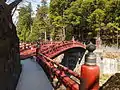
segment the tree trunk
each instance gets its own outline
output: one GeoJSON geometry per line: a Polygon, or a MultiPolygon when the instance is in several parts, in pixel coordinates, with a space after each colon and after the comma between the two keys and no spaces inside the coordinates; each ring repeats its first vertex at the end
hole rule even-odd
{"type": "Polygon", "coordinates": [[[118,31],[117,34],[117,47],[119,50],[119,42],[118,31]]]}
{"type": "MultiPolygon", "coordinates": [[[[16,28],[13,23],[12,20],[11,12],[13,8],[17,5],[17,3],[8,5],[4,2],[0,1],[0,3],[3,7],[4,8],[0,8],[1,9],[3,9],[0,11],[3,11],[0,18],[1,22],[0,23],[0,29],[1,27],[0,32],[0,90],[15,90],[15,84],[18,79],[18,77],[20,73],[20,59],[19,44],[19,40],[17,36],[16,29],[16,28]],[[13,79],[14,77],[14,81],[13,79]],[[14,75],[16,76],[13,76],[14,75]]],[[[17,0],[13,2],[19,1],[21,0],[17,0]]]]}
{"type": "Polygon", "coordinates": [[[62,41],[64,41],[66,36],[65,29],[65,27],[63,27],[63,34],[62,41]]]}
{"type": "Polygon", "coordinates": [[[47,41],[47,35],[46,30],[44,33],[45,37],[45,41],[47,41]]]}

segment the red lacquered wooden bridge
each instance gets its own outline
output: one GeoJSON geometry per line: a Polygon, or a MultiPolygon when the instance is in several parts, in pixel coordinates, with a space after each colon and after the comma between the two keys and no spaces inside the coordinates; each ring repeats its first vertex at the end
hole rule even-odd
{"type": "MultiPolygon", "coordinates": [[[[90,71],[92,69],[94,72],[94,66],[96,67],[96,65],[92,66],[87,67],[85,66],[81,69],[85,71],[85,72],[81,72],[81,76],[80,74],[76,73],[68,68],[54,61],[54,58],[61,54],[70,50],[77,50],[82,53],[85,53],[87,47],[80,42],[74,41],[62,41],[58,42],[39,42],[39,44],[38,46],[34,45],[28,45],[26,46],[24,45],[20,47],[21,49],[20,51],[21,59],[25,59],[24,61],[22,60],[22,65],[23,69],[17,86],[17,90],[51,90],[55,89],[55,90],[61,87],[63,88],[64,86],[65,90],[84,90],[89,89],[94,90],[98,90],[99,86],[99,80],[97,82],[95,78],[97,77],[99,78],[99,76],[96,76],[91,74],[92,76],[90,80],[86,77],[86,71],[86,70],[90,71]],[[71,76],[75,77],[76,79],[74,80],[71,76]],[[88,83],[86,83],[86,80],[88,80],[88,83]],[[90,67],[91,69],[88,68],[90,67]],[[83,76],[81,77],[82,74],[83,76]]],[[[91,64],[89,63],[87,62],[87,64],[91,64]]],[[[90,53],[92,50],[90,51],[89,49],[90,53]]]]}

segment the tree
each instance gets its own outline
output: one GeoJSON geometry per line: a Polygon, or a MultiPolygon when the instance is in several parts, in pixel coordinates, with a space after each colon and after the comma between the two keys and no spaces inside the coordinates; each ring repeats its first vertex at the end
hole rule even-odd
{"type": "Polygon", "coordinates": [[[84,41],[83,40],[89,35],[86,33],[90,32],[90,27],[89,27],[87,19],[90,14],[95,10],[95,2],[94,4],[93,0],[77,0],[73,2],[69,5],[71,6],[65,10],[65,21],[67,25],[71,25],[73,28],[73,35],[74,35],[76,39],[84,41]]]}
{"type": "Polygon", "coordinates": [[[32,32],[31,37],[30,35],[31,39],[30,37],[31,41],[35,41],[39,39],[40,37],[42,40],[46,40],[45,41],[50,38],[50,30],[49,32],[50,28],[50,25],[48,15],[48,8],[46,0],[42,0],[41,2],[41,6],[38,6],[37,8],[37,12],[35,17],[33,21],[32,32]]]}
{"type": "Polygon", "coordinates": [[[53,31],[54,32],[53,36],[54,36],[56,40],[64,40],[65,38],[65,32],[66,26],[64,22],[65,22],[64,19],[64,9],[65,11],[71,2],[68,0],[51,0],[50,5],[49,11],[49,15],[51,22],[52,26],[54,26],[53,31]]]}
{"type": "Polygon", "coordinates": [[[28,38],[30,34],[31,30],[32,20],[31,14],[32,10],[31,7],[31,3],[29,3],[28,6],[22,7],[19,9],[19,16],[18,20],[19,18],[17,25],[17,29],[18,35],[21,41],[25,41],[23,42],[29,41],[29,38],[28,38]]]}
{"type": "Polygon", "coordinates": [[[100,32],[103,28],[104,30],[104,25],[105,25],[103,21],[104,21],[105,16],[105,12],[104,11],[100,9],[96,9],[94,12],[89,15],[87,21],[89,22],[89,26],[90,26],[92,30],[92,34],[94,34],[94,36],[93,37],[97,35],[99,38],[100,36],[100,32]]]}
{"type": "Polygon", "coordinates": [[[41,0],[41,2],[42,6],[46,6],[47,4],[47,0],[41,0]]]}
{"type": "Polygon", "coordinates": [[[102,34],[102,38],[104,42],[105,43],[111,45],[109,44],[113,44],[117,43],[118,45],[119,41],[118,43],[119,38],[120,37],[118,37],[120,33],[119,34],[120,29],[119,31],[120,23],[119,25],[120,21],[120,17],[119,19],[120,11],[120,1],[118,0],[110,0],[105,3],[105,6],[104,10],[106,15],[104,19],[104,22],[106,26],[105,25],[105,29],[103,33],[102,31],[103,36],[102,34]]]}
{"type": "Polygon", "coordinates": [[[19,4],[21,0],[13,0],[13,2],[9,4],[6,4],[6,0],[0,0],[0,29],[1,27],[0,32],[0,43],[1,41],[0,48],[0,74],[1,72],[0,77],[2,77],[0,83],[0,89],[3,90],[7,90],[8,88],[12,90],[16,89],[14,88],[16,87],[12,87],[16,85],[13,83],[17,81],[15,80],[19,77],[20,73],[20,66],[19,49],[19,39],[17,38],[15,25],[14,25],[12,21],[12,17],[11,13],[13,9],[14,8],[19,4]],[[14,74],[17,77],[13,77],[14,74]]]}

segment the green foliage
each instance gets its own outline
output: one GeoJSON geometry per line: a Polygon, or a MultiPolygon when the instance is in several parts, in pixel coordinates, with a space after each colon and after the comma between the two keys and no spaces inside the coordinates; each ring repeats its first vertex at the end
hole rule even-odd
{"type": "Polygon", "coordinates": [[[100,9],[96,9],[94,12],[89,15],[87,21],[88,21],[90,26],[92,30],[96,31],[100,31],[102,28],[103,26],[104,28],[104,21],[103,23],[105,16],[105,15],[104,11],[100,9]]]}
{"type": "Polygon", "coordinates": [[[82,0],[81,0],[71,3],[71,7],[67,9],[63,12],[65,12],[65,18],[66,24],[70,24],[75,25],[82,23],[80,22],[82,17],[81,14],[81,10],[80,5],[81,7],[82,0]]]}
{"type": "MultiPolygon", "coordinates": [[[[65,16],[64,14],[65,23],[67,26],[72,25],[73,29],[73,32],[77,32],[78,33],[73,33],[73,35],[76,35],[81,37],[79,38],[83,40],[89,38],[90,35],[92,39],[94,37],[96,37],[99,33],[101,37],[105,39],[109,39],[113,34],[112,39],[115,39],[115,37],[114,35],[119,32],[120,22],[120,0],[77,0],[73,2],[72,2],[69,7],[65,10],[64,9],[65,16]],[[109,24],[112,23],[112,24],[109,28],[109,24]]],[[[112,41],[111,43],[113,43],[112,41]]]]}
{"type": "Polygon", "coordinates": [[[31,21],[30,22],[31,18],[30,15],[32,14],[27,12],[31,10],[25,9],[28,7],[23,7],[20,9],[19,16],[18,29],[18,33],[20,37],[21,40],[28,41],[26,40],[34,41],[38,40],[40,38],[43,40],[47,39],[45,37],[50,37],[54,40],[62,40],[66,39],[67,40],[71,40],[73,35],[76,38],[74,39],[82,40],[82,41],[86,40],[91,39],[94,37],[99,36],[102,38],[103,42],[106,40],[105,42],[114,43],[116,42],[117,35],[120,34],[120,0],[52,0],[50,1],[50,5],[48,8],[46,1],[47,0],[42,0],[41,2],[41,6],[38,6],[36,15],[33,19],[32,29],[30,29],[31,21]],[[25,37],[27,37],[30,39],[25,39],[25,37]],[[28,17],[30,18],[25,18],[28,17]],[[45,35],[46,32],[46,36],[45,35]]]}
{"type": "Polygon", "coordinates": [[[41,6],[38,5],[37,9],[37,13],[36,13],[35,17],[31,18],[31,5],[29,4],[28,6],[22,7],[20,8],[19,13],[19,18],[17,26],[18,32],[18,34],[20,38],[20,40],[26,42],[26,41],[29,42],[33,42],[41,38],[43,40],[47,40],[45,39],[50,38],[50,27],[51,29],[50,21],[48,17],[48,8],[46,0],[42,0],[41,2],[41,6]]]}
{"type": "Polygon", "coordinates": [[[33,21],[32,30],[32,34],[31,32],[30,39],[31,41],[35,41],[39,39],[45,40],[50,37],[50,31],[49,31],[51,26],[50,25],[49,19],[48,16],[48,8],[46,4],[45,0],[42,1],[42,6],[38,6],[37,11],[37,13],[33,21]]]}
{"type": "Polygon", "coordinates": [[[53,27],[53,31],[52,29],[53,33],[53,37],[60,38],[55,40],[63,40],[63,36],[65,39],[64,35],[65,36],[63,32],[65,32],[66,24],[65,26],[64,14],[64,10],[66,10],[70,3],[69,0],[51,0],[50,5],[49,12],[49,16],[51,24],[53,27]]]}
{"type": "Polygon", "coordinates": [[[31,30],[32,21],[31,14],[32,10],[31,9],[31,3],[28,4],[30,5],[23,7],[22,6],[19,10],[19,19],[18,17],[19,21],[17,24],[17,32],[19,37],[21,41],[25,41],[23,42],[29,41],[29,37],[31,30]]]}

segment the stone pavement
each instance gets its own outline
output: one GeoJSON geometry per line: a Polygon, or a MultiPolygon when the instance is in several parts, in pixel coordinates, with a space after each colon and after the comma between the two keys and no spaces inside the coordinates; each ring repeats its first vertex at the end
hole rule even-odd
{"type": "Polygon", "coordinates": [[[48,79],[46,75],[41,66],[36,63],[33,59],[27,59],[21,62],[22,64],[22,72],[17,86],[16,90],[53,90],[53,88],[48,79]]]}

